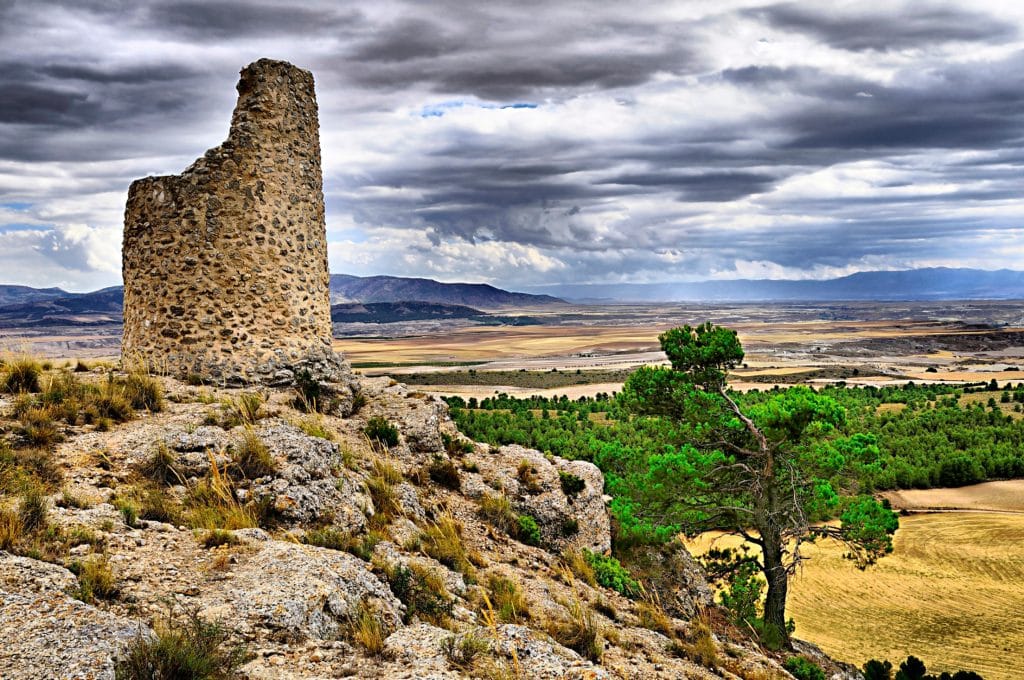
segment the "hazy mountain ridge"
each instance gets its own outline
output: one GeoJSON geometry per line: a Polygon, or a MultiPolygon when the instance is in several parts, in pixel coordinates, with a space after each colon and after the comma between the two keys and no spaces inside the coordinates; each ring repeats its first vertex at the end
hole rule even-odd
{"type": "Polygon", "coordinates": [[[756,302],[767,301],[866,301],[985,299],[1024,299],[1024,272],[1004,269],[995,271],[960,268],[926,268],[913,270],[861,272],[840,278],[824,280],[795,280],[743,279],[734,280],[648,284],[583,284],[529,288],[534,292],[547,291],[575,301],[667,302],[674,301],[756,302]]]}
{"type": "Polygon", "coordinates": [[[109,323],[120,323],[122,319],[123,297],[123,288],[118,286],[82,294],[68,293],[59,289],[46,289],[38,292],[42,294],[35,297],[29,291],[23,294],[24,301],[0,306],[0,326],[12,327],[35,326],[62,326],[93,325],[109,323]],[[61,291],[61,296],[50,296],[50,291],[61,291]]]}
{"type": "Polygon", "coordinates": [[[373,303],[415,301],[439,304],[458,305],[484,309],[491,308],[533,306],[563,303],[564,301],[556,297],[507,291],[487,284],[445,283],[430,279],[387,276],[358,277],[349,275],[336,274],[331,276],[330,286],[332,303],[356,302],[373,303]]]}

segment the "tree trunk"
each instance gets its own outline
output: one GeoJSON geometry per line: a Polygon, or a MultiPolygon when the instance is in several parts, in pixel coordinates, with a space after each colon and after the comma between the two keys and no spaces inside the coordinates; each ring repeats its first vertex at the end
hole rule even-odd
{"type": "Polygon", "coordinates": [[[788,574],[783,561],[783,547],[781,537],[777,528],[765,527],[762,532],[763,548],[763,570],[768,583],[768,587],[764,609],[764,620],[767,636],[766,642],[770,644],[777,639],[782,646],[789,647],[789,637],[786,625],[786,616],[785,612],[788,587],[788,574]]]}

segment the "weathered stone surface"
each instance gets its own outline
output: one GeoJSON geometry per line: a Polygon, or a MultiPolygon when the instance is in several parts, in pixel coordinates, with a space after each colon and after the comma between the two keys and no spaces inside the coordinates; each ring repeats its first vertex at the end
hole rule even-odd
{"type": "Polygon", "coordinates": [[[372,502],[364,492],[362,480],[342,465],[338,444],[308,435],[295,426],[279,420],[264,420],[255,432],[279,465],[278,471],[271,477],[262,479],[253,484],[251,492],[256,498],[271,497],[276,512],[286,519],[303,522],[330,518],[337,525],[351,531],[360,531],[365,527],[366,519],[364,509],[372,509],[372,502]]]}
{"type": "Polygon", "coordinates": [[[72,598],[63,592],[75,586],[78,580],[67,570],[59,566],[0,552],[0,629],[3,633],[3,642],[0,646],[0,676],[8,680],[49,679],[113,679],[116,657],[128,642],[140,633],[150,634],[139,622],[128,621],[101,611],[72,598]]]}
{"type": "Polygon", "coordinates": [[[481,654],[484,659],[490,658],[510,669],[515,658],[518,663],[520,676],[545,680],[600,680],[613,678],[610,673],[582,658],[575,652],[555,643],[547,636],[524,626],[505,624],[493,628],[479,627],[458,634],[426,624],[419,624],[399,629],[385,641],[385,651],[400,664],[415,673],[406,677],[431,677],[436,678],[465,677],[452,668],[443,651],[445,639],[454,638],[456,646],[462,639],[471,636],[484,642],[489,649],[481,654]]]}
{"type": "Polygon", "coordinates": [[[124,327],[122,354],[126,362],[142,364],[180,376],[193,373],[222,384],[289,384],[305,370],[312,380],[332,386],[343,412],[351,409],[352,379],[348,365],[331,350],[331,322],[317,106],[312,75],[285,62],[261,59],[242,70],[228,140],[208,152],[179,175],[143,178],[131,184],[126,209],[123,247],[124,327]]]}
{"type": "Polygon", "coordinates": [[[369,571],[366,563],[347,553],[282,541],[271,540],[252,544],[256,552],[242,557],[229,578],[203,593],[204,616],[229,620],[243,633],[254,634],[259,631],[291,638],[334,639],[363,600],[373,607],[388,630],[393,630],[400,625],[404,606],[395,598],[390,589],[369,571]]]}
{"type": "Polygon", "coordinates": [[[699,610],[713,604],[713,594],[703,570],[692,557],[681,541],[675,540],[661,546],[640,546],[632,548],[629,561],[638,571],[637,576],[643,579],[646,588],[657,592],[660,602],[670,616],[684,620],[692,619],[699,610]]]}
{"type": "Polygon", "coordinates": [[[584,547],[596,552],[603,552],[610,549],[611,542],[610,521],[605,507],[603,493],[604,480],[599,468],[585,461],[570,461],[554,456],[548,457],[535,450],[515,445],[509,445],[474,455],[472,459],[480,468],[480,476],[467,475],[462,490],[471,497],[497,493],[493,487],[502,488],[518,512],[534,516],[540,527],[544,546],[557,551],[569,546],[584,547]],[[559,472],[570,474],[583,480],[584,488],[571,497],[563,492],[559,472]],[[520,466],[525,464],[526,472],[519,474],[520,466]],[[569,531],[571,522],[575,522],[575,531],[569,531]]]}

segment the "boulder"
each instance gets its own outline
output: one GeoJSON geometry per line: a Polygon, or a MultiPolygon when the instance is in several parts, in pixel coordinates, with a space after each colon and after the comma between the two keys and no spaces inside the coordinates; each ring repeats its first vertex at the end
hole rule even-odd
{"type": "Polygon", "coordinates": [[[252,635],[261,632],[290,639],[333,639],[343,632],[344,626],[356,612],[361,602],[365,602],[375,610],[387,630],[395,630],[401,623],[404,606],[394,596],[388,586],[370,572],[367,564],[348,553],[283,541],[271,540],[250,544],[255,552],[239,557],[240,563],[232,570],[229,578],[214,584],[212,588],[200,595],[204,617],[229,620],[243,634],[252,635]]]}
{"type": "Polygon", "coordinates": [[[543,546],[556,552],[571,546],[602,553],[611,549],[611,527],[603,496],[604,478],[598,467],[584,461],[570,461],[516,445],[510,445],[471,455],[471,460],[479,467],[480,475],[467,475],[463,488],[467,495],[478,498],[486,494],[505,493],[518,513],[531,515],[539,524],[543,546]],[[563,474],[571,491],[568,495],[563,489],[563,474]]]}
{"type": "Polygon", "coordinates": [[[274,419],[261,421],[256,433],[278,464],[278,471],[271,477],[257,480],[249,490],[255,498],[272,498],[274,510],[286,520],[305,523],[326,519],[347,530],[355,532],[362,531],[366,524],[365,510],[372,507],[372,503],[364,491],[361,477],[344,467],[338,445],[330,441],[308,435],[298,428],[286,422],[274,419]]]}
{"type": "Polygon", "coordinates": [[[3,643],[0,647],[0,672],[5,680],[22,680],[46,678],[67,679],[114,680],[116,659],[128,643],[139,635],[152,635],[151,631],[139,623],[112,615],[73,598],[62,592],[77,586],[77,579],[68,570],[55,565],[0,552],[0,629],[3,633],[3,643]]]}

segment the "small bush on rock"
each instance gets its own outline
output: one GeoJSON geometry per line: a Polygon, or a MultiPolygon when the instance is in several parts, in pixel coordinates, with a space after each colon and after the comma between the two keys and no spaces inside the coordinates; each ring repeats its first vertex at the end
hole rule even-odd
{"type": "Polygon", "coordinates": [[[448,626],[453,610],[454,602],[449,597],[441,577],[434,570],[413,564],[408,567],[397,564],[384,568],[384,575],[393,593],[406,607],[405,622],[409,623],[416,617],[437,626],[448,626]]]}
{"type": "Polygon", "coordinates": [[[531,515],[518,515],[516,538],[525,544],[535,546],[540,545],[541,537],[539,526],[536,521],[531,515]]]}
{"type": "Polygon", "coordinates": [[[571,499],[575,497],[586,488],[585,480],[576,475],[559,470],[560,485],[564,494],[571,499]]]}
{"type": "Polygon", "coordinates": [[[386,449],[396,446],[399,442],[399,434],[397,428],[381,416],[374,416],[368,420],[367,424],[363,430],[364,434],[373,442],[386,449]]]}
{"type": "Polygon", "coordinates": [[[220,624],[207,622],[200,618],[197,612],[193,611],[184,620],[176,621],[169,618],[155,626],[156,637],[140,635],[131,642],[115,670],[115,680],[228,680],[236,677],[237,670],[251,657],[244,646],[230,644],[231,633],[220,624]]]}
{"type": "Polygon", "coordinates": [[[460,489],[461,479],[460,474],[450,458],[440,455],[434,455],[427,469],[430,479],[444,487],[456,491],[460,489]]]}
{"type": "Polygon", "coordinates": [[[808,658],[800,656],[789,657],[782,666],[798,680],[826,680],[825,674],[820,667],[808,658]]]}
{"type": "Polygon", "coordinates": [[[623,567],[615,557],[596,554],[588,550],[583,550],[584,557],[594,571],[596,582],[600,585],[614,590],[628,597],[636,597],[639,593],[638,583],[633,579],[628,570],[623,567]]]}

